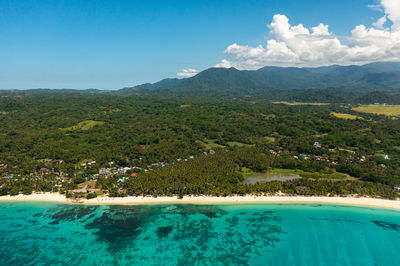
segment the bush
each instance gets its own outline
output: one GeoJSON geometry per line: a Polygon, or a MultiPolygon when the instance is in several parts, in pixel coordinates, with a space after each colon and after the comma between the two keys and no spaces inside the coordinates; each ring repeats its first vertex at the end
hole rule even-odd
{"type": "Polygon", "coordinates": [[[84,182],[87,180],[82,176],[78,176],[73,178],[73,181],[75,184],[79,184],[84,182]]]}
{"type": "Polygon", "coordinates": [[[32,187],[26,186],[22,188],[22,192],[24,195],[28,195],[32,194],[33,190],[32,191],[32,187]]]}
{"type": "Polygon", "coordinates": [[[10,191],[10,195],[13,196],[18,195],[20,191],[20,188],[18,187],[12,187],[10,191]]]}
{"type": "Polygon", "coordinates": [[[95,193],[91,193],[87,194],[86,198],[88,199],[92,199],[97,197],[97,194],[95,193]]]}

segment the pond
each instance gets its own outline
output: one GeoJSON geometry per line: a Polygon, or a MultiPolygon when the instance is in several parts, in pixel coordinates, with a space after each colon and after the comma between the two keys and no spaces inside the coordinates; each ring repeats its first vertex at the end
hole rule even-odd
{"type": "Polygon", "coordinates": [[[243,181],[242,180],[242,184],[250,184],[263,183],[275,181],[280,181],[284,182],[285,181],[289,181],[302,178],[300,175],[288,173],[275,173],[271,172],[269,173],[257,173],[250,176],[243,181]]]}

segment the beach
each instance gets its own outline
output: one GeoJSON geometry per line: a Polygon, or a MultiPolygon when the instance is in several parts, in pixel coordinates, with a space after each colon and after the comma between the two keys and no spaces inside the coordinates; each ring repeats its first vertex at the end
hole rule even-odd
{"type": "Polygon", "coordinates": [[[76,200],[67,198],[63,195],[56,193],[35,193],[30,195],[0,196],[0,202],[51,202],[73,204],[106,205],[128,205],[181,203],[190,204],[230,204],[253,203],[314,203],[333,204],[382,208],[400,210],[400,199],[393,200],[374,198],[350,196],[346,197],[308,196],[291,196],[282,194],[267,196],[257,196],[253,195],[221,197],[209,196],[186,196],[181,199],[177,197],[112,197],[102,196],[92,199],[82,199],[76,200]]]}

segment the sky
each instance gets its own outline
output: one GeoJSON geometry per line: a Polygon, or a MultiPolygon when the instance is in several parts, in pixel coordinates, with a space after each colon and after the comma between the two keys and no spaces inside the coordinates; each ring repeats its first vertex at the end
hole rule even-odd
{"type": "Polygon", "coordinates": [[[306,66],[362,64],[377,61],[400,61],[400,0],[232,0],[193,0],[189,1],[165,0],[124,1],[120,0],[99,1],[85,0],[0,0],[0,89],[64,88],[77,89],[95,88],[100,89],[117,89],[160,80],[164,78],[189,77],[210,67],[234,67],[240,69],[256,69],[266,65],[287,66],[306,66]]]}

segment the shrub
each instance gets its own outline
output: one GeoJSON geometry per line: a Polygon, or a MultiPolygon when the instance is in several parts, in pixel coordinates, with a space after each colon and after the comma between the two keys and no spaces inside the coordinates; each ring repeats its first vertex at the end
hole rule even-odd
{"type": "Polygon", "coordinates": [[[92,199],[97,197],[97,194],[95,193],[91,193],[87,194],[86,198],[88,199],[92,199]]]}

